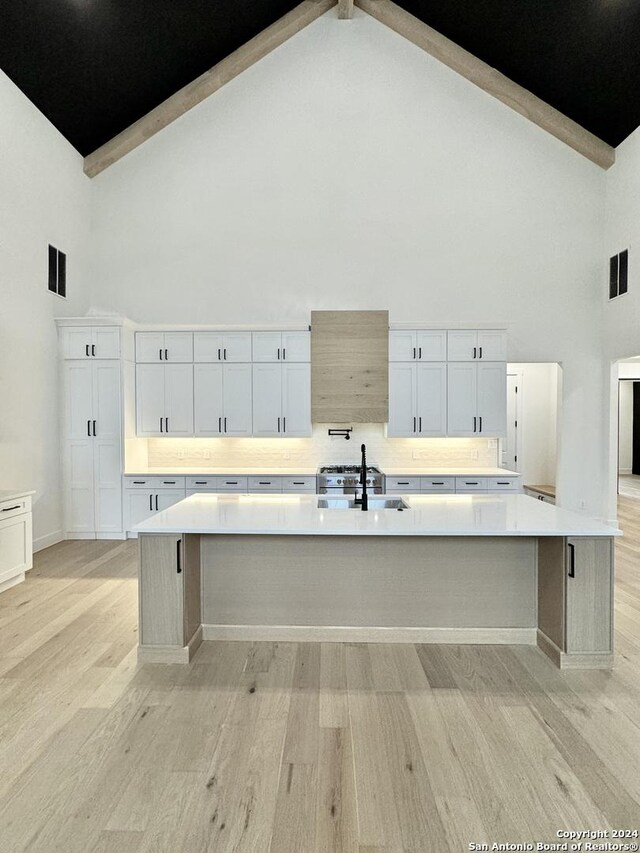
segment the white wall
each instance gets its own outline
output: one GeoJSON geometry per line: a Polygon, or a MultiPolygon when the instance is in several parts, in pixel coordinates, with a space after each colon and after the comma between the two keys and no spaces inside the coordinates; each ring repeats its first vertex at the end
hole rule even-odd
{"type": "Polygon", "coordinates": [[[22,93],[0,71],[0,488],[34,488],[34,536],[36,547],[52,543],[61,534],[62,516],[59,483],[58,383],[57,340],[53,317],[84,312],[88,303],[85,271],[89,229],[89,182],[82,173],[82,159],[22,93]],[[67,285],[70,298],[66,301],[47,291],[48,243],[68,253],[67,285]]]}
{"type": "Polygon", "coordinates": [[[509,363],[507,372],[518,375],[518,432],[519,442],[518,453],[519,461],[518,470],[523,474],[523,483],[532,485],[541,484],[556,484],[556,466],[558,419],[558,365],[549,363],[509,363]]]}
{"type": "Polygon", "coordinates": [[[392,321],[508,323],[511,361],[562,361],[564,370],[563,438],[559,450],[558,493],[562,504],[600,515],[606,471],[604,397],[600,331],[604,172],[361,11],[351,22],[338,21],[331,11],[230,84],[95,179],[93,300],[141,321],[239,323],[306,321],[312,308],[390,308],[392,321]]]}

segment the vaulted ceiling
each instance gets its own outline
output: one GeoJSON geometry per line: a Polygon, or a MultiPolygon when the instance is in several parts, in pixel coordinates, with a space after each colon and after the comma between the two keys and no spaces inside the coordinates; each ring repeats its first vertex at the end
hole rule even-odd
{"type": "MultiPolygon", "coordinates": [[[[0,67],[83,155],[88,155],[297,6],[296,0],[1,0],[0,5],[0,67]]],[[[640,2],[632,0],[398,0],[405,9],[611,145],[617,145],[640,124],[640,2]]]]}

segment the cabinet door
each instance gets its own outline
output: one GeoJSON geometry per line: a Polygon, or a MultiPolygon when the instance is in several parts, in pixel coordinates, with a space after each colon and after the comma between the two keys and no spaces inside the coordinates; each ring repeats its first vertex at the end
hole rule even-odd
{"type": "Polygon", "coordinates": [[[193,335],[193,350],[194,362],[218,362],[222,361],[223,351],[223,337],[221,333],[215,332],[195,332],[193,335]]]}
{"type": "Polygon", "coordinates": [[[569,538],[567,542],[566,601],[566,652],[605,653],[612,651],[612,543],[610,539],[603,538],[593,539],[569,538]]]}
{"type": "Polygon", "coordinates": [[[186,494],[186,490],[168,490],[158,491],[156,494],[157,501],[153,504],[157,507],[158,511],[162,511],[172,506],[185,498],[186,494]]]}
{"type": "Polygon", "coordinates": [[[95,430],[91,430],[101,439],[119,442],[121,433],[120,376],[120,363],[102,362],[92,363],[93,403],[92,417],[95,422],[95,430]]]}
{"type": "Polygon", "coordinates": [[[499,437],[506,435],[506,362],[482,362],[477,365],[477,396],[478,432],[482,435],[499,437]]]}
{"type": "Polygon", "coordinates": [[[252,335],[252,360],[255,362],[275,362],[280,360],[282,347],[282,336],[281,332],[254,332],[252,335]]]}
{"type": "Polygon", "coordinates": [[[164,333],[160,332],[137,332],[135,336],[136,354],[136,362],[143,363],[156,363],[164,360],[164,333]]]}
{"type": "Polygon", "coordinates": [[[447,363],[438,363],[432,362],[416,364],[416,393],[417,399],[416,410],[418,421],[418,433],[422,436],[445,436],[447,432],[447,412],[446,408],[447,394],[447,363]]]}
{"type": "Polygon", "coordinates": [[[117,533],[122,531],[121,445],[119,440],[112,441],[100,439],[93,439],[93,475],[95,508],[94,513],[95,519],[94,528],[97,533],[117,533]]]}
{"type": "Polygon", "coordinates": [[[478,338],[478,358],[487,361],[507,361],[507,339],[506,332],[499,330],[479,330],[477,334],[478,338]]]}
{"type": "Polygon", "coordinates": [[[282,409],[283,413],[282,430],[283,437],[297,437],[310,436],[312,432],[311,420],[310,375],[310,364],[298,363],[287,363],[282,366],[282,409]]]}
{"type": "Polygon", "coordinates": [[[0,520],[0,584],[13,578],[17,575],[32,569],[32,517],[30,512],[20,514],[11,518],[0,520]]]}
{"type": "Polygon", "coordinates": [[[282,427],[282,368],[280,364],[254,364],[252,368],[253,390],[253,436],[280,437],[282,427]]]}
{"type": "Polygon", "coordinates": [[[449,363],[447,367],[447,435],[452,436],[473,436],[478,434],[477,405],[477,363],[449,363]]]}
{"type": "Polygon", "coordinates": [[[194,364],[194,431],[196,436],[218,436],[222,434],[224,426],[223,421],[223,365],[218,363],[213,364],[194,364]]]}
{"type": "Polygon", "coordinates": [[[101,359],[120,359],[120,329],[116,327],[93,327],[92,353],[95,357],[101,359]]]}
{"type": "Polygon", "coordinates": [[[88,438],[92,434],[93,404],[93,365],[88,361],[71,361],[65,362],[63,367],[64,387],[64,404],[65,408],[64,425],[64,437],[68,439],[79,439],[88,438]]]}
{"type": "Polygon", "coordinates": [[[83,327],[79,328],[71,327],[64,327],[61,332],[63,357],[66,359],[73,359],[90,358],[92,351],[91,346],[94,341],[92,335],[93,331],[91,327],[83,327]]]}
{"type": "Polygon", "coordinates": [[[411,330],[403,331],[393,330],[389,332],[389,358],[390,362],[405,362],[415,360],[417,356],[416,337],[416,332],[411,330]]]}
{"type": "Polygon", "coordinates": [[[224,364],[223,369],[223,424],[224,434],[230,436],[249,437],[252,433],[252,364],[224,364]]]}
{"type": "Polygon", "coordinates": [[[310,362],[310,332],[306,331],[300,331],[296,332],[282,332],[282,350],[281,354],[282,360],[290,362],[310,362]]]}
{"type": "Polygon", "coordinates": [[[416,399],[416,365],[412,363],[391,363],[389,367],[389,417],[387,435],[393,437],[415,436],[417,428],[416,399]]]}
{"type": "Polygon", "coordinates": [[[153,535],[143,534],[140,538],[140,645],[184,646],[184,602],[182,565],[184,556],[177,551],[182,547],[182,536],[173,534],[153,535]]]}
{"type": "Polygon", "coordinates": [[[125,490],[124,495],[125,509],[125,527],[128,532],[137,524],[155,514],[155,494],[141,490],[125,490]]]}
{"type": "Polygon", "coordinates": [[[164,347],[163,356],[165,361],[177,363],[188,363],[193,362],[193,333],[189,332],[164,332],[164,347]]]}
{"type": "Polygon", "coordinates": [[[443,362],[447,360],[447,330],[417,330],[416,337],[417,358],[422,361],[443,362]]]}
{"type": "Polygon", "coordinates": [[[165,366],[160,364],[137,364],[136,369],[136,402],[137,436],[158,436],[164,433],[165,401],[165,366]]]}
{"type": "Polygon", "coordinates": [[[65,476],[64,490],[65,494],[65,527],[67,533],[91,533],[95,532],[94,515],[94,476],[93,467],[94,449],[94,439],[86,437],[82,439],[66,440],[64,448],[65,462],[64,466],[65,476]]]}
{"type": "Polygon", "coordinates": [[[447,337],[447,359],[450,361],[471,361],[477,358],[478,352],[477,330],[449,330],[447,337]]]}
{"type": "Polygon", "coordinates": [[[222,360],[228,362],[247,363],[251,362],[252,345],[251,332],[224,333],[222,344],[222,360]]]}
{"type": "Polygon", "coordinates": [[[192,364],[167,364],[162,368],[164,372],[165,400],[165,430],[168,435],[179,436],[192,436],[194,431],[194,393],[193,384],[194,368],[192,364]]]}

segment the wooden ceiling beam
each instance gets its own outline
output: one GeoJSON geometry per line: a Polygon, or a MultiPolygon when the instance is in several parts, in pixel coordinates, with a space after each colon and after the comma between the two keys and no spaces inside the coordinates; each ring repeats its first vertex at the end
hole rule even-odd
{"type": "Polygon", "coordinates": [[[207,98],[231,80],[235,78],[337,4],[335,0],[303,0],[299,5],[195,80],[177,92],[139,120],[84,159],[84,173],[92,178],[142,144],[151,137],[207,98]]]}
{"type": "Polygon", "coordinates": [[[338,0],[338,18],[345,20],[352,19],[353,15],[354,4],[354,0],[338,0]]]}
{"type": "Polygon", "coordinates": [[[357,6],[494,97],[604,169],[608,169],[615,161],[615,149],[566,116],[496,70],[442,35],[403,9],[391,0],[354,0],[357,6]]]}

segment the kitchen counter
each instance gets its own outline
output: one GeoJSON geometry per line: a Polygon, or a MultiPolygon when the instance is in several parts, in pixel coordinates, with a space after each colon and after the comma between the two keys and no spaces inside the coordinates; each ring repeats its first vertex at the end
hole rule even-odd
{"type": "Polygon", "coordinates": [[[393,467],[384,469],[384,474],[391,477],[406,476],[438,476],[442,477],[447,476],[503,477],[521,477],[520,473],[497,467],[434,467],[423,467],[417,468],[407,466],[403,467],[393,467]]]}
{"type": "Polygon", "coordinates": [[[139,468],[125,471],[123,476],[131,477],[170,476],[281,476],[316,476],[318,468],[309,466],[291,467],[241,467],[226,466],[228,467],[200,467],[194,468],[170,467],[139,468]]]}
{"type": "Polygon", "coordinates": [[[376,510],[318,509],[318,495],[262,495],[208,494],[193,495],[135,526],[134,530],[139,533],[175,533],[320,536],[533,537],[563,537],[568,536],[613,537],[622,532],[598,521],[567,510],[543,503],[524,495],[412,495],[402,496],[410,508],[401,512],[394,510],[376,510]]]}
{"type": "Polygon", "coordinates": [[[11,501],[31,496],[35,494],[35,490],[28,490],[11,489],[7,490],[0,490],[0,503],[11,501]]]}

